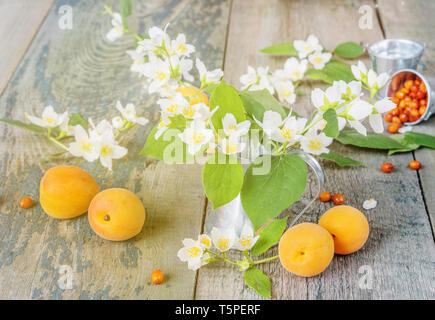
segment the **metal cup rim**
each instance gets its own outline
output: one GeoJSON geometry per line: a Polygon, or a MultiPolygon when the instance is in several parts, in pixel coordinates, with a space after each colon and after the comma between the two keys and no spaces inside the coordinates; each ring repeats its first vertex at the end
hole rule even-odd
{"type": "Polygon", "coordinates": [[[401,58],[402,59],[412,59],[416,57],[421,56],[426,46],[426,44],[421,44],[417,42],[408,39],[404,39],[397,38],[393,39],[383,39],[371,44],[368,48],[367,50],[368,50],[369,55],[374,56],[374,57],[388,60],[395,60],[399,59],[394,57],[384,56],[380,57],[378,53],[374,51],[373,47],[381,43],[387,42],[400,42],[419,46],[420,47],[418,53],[419,54],[416,54],[411,57],[401,58]]]}

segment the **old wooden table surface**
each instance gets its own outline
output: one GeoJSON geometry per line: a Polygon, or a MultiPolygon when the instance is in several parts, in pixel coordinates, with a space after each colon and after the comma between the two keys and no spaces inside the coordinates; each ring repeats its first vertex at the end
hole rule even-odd
{"type": "MultiPolygon", "coordinates": [[[[0,299],[256,299],[260,297],[244,284],[242,275],[237,269],[219,264],[193,272],[175,257],[184,237],[196,237],[201,231],[207,204],[201,185],[201,167],[197,165],[167,165],[137,155],[152,125],[136,131],[128,139],[129,155],[127,161],[117,161],[111,174],[95,164],[78,163],[93,174],[103,188],[115,186],[129,188],[142,199],[148,214],[143,232],[133,240],[117,243],[102,240],[90,230],[86,215],[67,221],[57,221],[46,215],[39,205],[24,211],[17,206],[20,198],[28,195],[38,199],[39,181],[45,170],[55,165],[77,163],[73,158],[41,162],[45,153],[57,151],[53,145],[27,132],[0,123],[0,299]],[[58,284],[60,266],[71,266],[74,288],[63,291],[58,284]],[[150,273],[157,268],[163,269],[168,277],[162,286],[153,286],[150,281],[150,273]]],[[[288,273],[276,261],[261,267],[272,279],[272,298],[277,299],[346,299],[435,298],[435,248],[434,244],[435,194],[435,152],[425,149],[389,157],[385,153],[335,145],[336,150],[365,162],[366,167],[342,169],[323,161],[327,179],[326,189],[343,193],[348,203],[361,209],[363,200],[372,197],[378,200],[377,208],[366,213],[371,227],[370,237],[364,248],[353,255],[335,257],[326,271],[315,278],[301,278],[288,273]],[[363,265],[373,270],[373,285],[370,290],[358,286],[363,265]],[[393,174],[383,174],[378,167],[386,160],[392,161],[398,170],[393,174]],[[411,159],[419,159],[425,166],[418,172],[406,169],[411,159]]],[[[45,105],[52,104],[58,110],[78,111],[97,120],[107,115],[115,116],[115,101],[133,102],[141,113],[156,121],[158,116],[155,97],[149,96],[136,76],[129,71],[130,59],[124,52],[134,46],[132,39],[125,37],[113,43],[105,42],[104,35],[110,28],[109,18],[98,14],[103,10],[101,1],[0,0],[0,117],[25,120],[24,112],[39,114],[45,105]],[[59,28],[59,7],[69,4],[73,11],[73,27],[70,31],[59,28]]],[[[223,67],[227,81],[237,86],[248,65],[270,65],[272,69],[281,65],[285,59],[262,55],[257,49],[276,43],[304,38],[311,33],[316,34],[326,48],[332,49],[340,42],[352,40],[367,44],[386,37],[404,37],[429,44],[422,61],[428,66],[425,75],[435,80],[435,50],[433,41],[435,2],[419,0],[396,1],[392,0],[363,1],[349,0],[304,1],[271,0],[153,0],[137,2],[135,14],[130,24],[142,31],[153,25],[162,26],[171,21],[170,36],[183,31],[209,67],[223,67]],[[363,4],[373,8],[373,28],[363,30],[358,27],[359,9],[363,4]]],[[[304,115],[310,110],[309,95],[311,88],[324,85],[312,82],[303,86],[304,95],[298,98],[296,110],[304,115]]],[[[303,219],[315,222],[331,204],[317,203],[303,219]]],[[[417,127],[418,131],[435,134],[435,116],[430,121],[417,127]]]]}

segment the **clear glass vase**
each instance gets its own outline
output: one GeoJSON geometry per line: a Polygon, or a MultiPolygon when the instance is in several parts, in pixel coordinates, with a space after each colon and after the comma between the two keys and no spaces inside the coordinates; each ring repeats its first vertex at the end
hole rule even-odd
{"type": "MultiPolygon", "coordinates": [[[[250,224],[252,225],[248,217],[243,208],[240,195],[240,194],[230,202],[213,210],[211,207],[207,212],[204,227],[204,232],[210,234],[213,227],[224,229],[230,228],[234,228],[236,235],[240,235],[242,229],[245,224],[250,224]]],[[[318,161],[311,155],[299,150],[296,150],[288,152],[297,155],[304,160],[310,169],[309,175],[307,178],[307,183],[306,190],[299,200],[292,205],[292,211],[296,212],[296,216],[291,221],[288,225],[288,229],[295,224],[300,218],[311,206],[318,197],[324,185],[324,173],[318,161]],[[317,185],[314,192],[311,192],[312,188],[310,184],[313,179],[317,185]]]]}

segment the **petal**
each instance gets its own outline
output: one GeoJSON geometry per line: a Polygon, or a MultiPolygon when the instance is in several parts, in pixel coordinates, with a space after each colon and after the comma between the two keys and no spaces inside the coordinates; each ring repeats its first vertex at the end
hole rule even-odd
{"type": "Polygon", "coordinates": [[[244,135],[248,133],[249,129],[251,124],[249,120],[245,120],[237,125],[237,131],[239,135],[244,135]]]}
{"type": "Polygon", "coordinates": [[[82,151],[80,143],[76,142],[71,142],[69,146],[69,151],[73,156],[80,157],[82,156],[82,151]]]}
{"type": "Polygon", "coordinates": [[[80,125],[78,125],[74,127],[74,132],[75,140],[79,142],[80,141],[86,141],[90,138],[89,137],[87,133],[84,128],[80,125]]]}
{"type": "Polygon", "coordinates": [[[367,131],[365,127],[360,123],[362,122],[356,121],[349,121],[350,126],[353,128],[359,133],[365,136],[367,135],[367,131]]]}
{"type": "Polygon", "coordinates": [[[383,120],[381,114],[373,114],[369,115],[369,122],[372,128],[375,133],[382,133],[384,130],[383,124],[383,120]]]}
{"type": "Polygon", "coordinates": [[[109,169],[110,170],[112,170],[112,158],[109,156],[100,156],[100,162],[102,166],[109,169]]]}
{"type": "Polygon", "coordinates": [[[128,149],[124,147],[118,145],[114,145],[112,148],[112,156],[110,156],[114,159],[119,159],[123,157],[128,153],[128,149]]]}
{"type": "Polygon", "coordinates": [[[138,123],[140,125],[144,125],[148,124],[149,120],[143,117],[139,117],[137,118],[136,119],[136,123],[138,123]]]}
{"type": "Polygon", "coordinates": [[[38,126],[42,127],[46,127],[48,125],[40,118],[28,115],[27,117],[31,123],[32,123],[38,126]]]}
{"type": "Polygon", "coordinates": [[[380,113],[384,113],[389,111],[395,108],[396,106],[397,105],[388,98],[384,98],[384,99],[377,101],[374,106],[376,110],[380,113]]]}

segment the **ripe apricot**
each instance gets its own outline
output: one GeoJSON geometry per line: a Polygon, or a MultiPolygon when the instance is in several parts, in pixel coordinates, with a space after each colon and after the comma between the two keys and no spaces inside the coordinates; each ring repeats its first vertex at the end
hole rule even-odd
{"type": "Polygon", "coordinates": [[[281,238],[279,244],[279,256],[282,266],[287,270],[297,275],[305,277],[312,277],[324,271],[330,263],[334,254],[334,243],[332,237],[328,231],[319,225],[311,223],[302,223],[292,227],[285,232],[281,238]]]}
{"type": "Polygon", "coordinates": [[[164,274],[163,271],[158,269],[153,272],[151,276],[151,279],[154,284],[160,284],[162,283],[164,278],[164,274]]]}
{"type": "Polygon", "coordinates": [[[97,194],[91,201],[88,212],[88,220],[94,232],[101,237],[108,240],[119,241],[130,239],[140,233],[144,224],[146,213],[142,203],[136,195],[128,190],[119,188],[107,189],[97,194]]]}
{"type": "Polygon", "coordinates": [[[199,90],[197,87],[191,86],[185,86],[183,87],[179,87],[176,91],[180,93],[185,97],[188,98],[190,105],[194,105],[201,102],[207,105],[208,107],[209,103],[208,98],[206,94],[202,92],[198,94],[199,90]]]}
{"type": "Polygon", "coordinates": [[[340,205],[332,208],[326,211],[319,220],[319,225],[320,225],[330,232],[333,237],[335,246],[335,253],[344,255],[352,253],[360,249],[365,243],[369,234],[369,225],[367,220],[363,213],[357,209],[346,205],[340,205]]]}
{"type": "Polygon", "coordinates": [[[47,170],[40,182],[40,203],[44,211],[49,215],[55,218],[62,219],[74,218],[86,212],[92,199],[99,191],[99,186],[93,177],[81,168],[74,166],[57,166],[47,170]]]}

